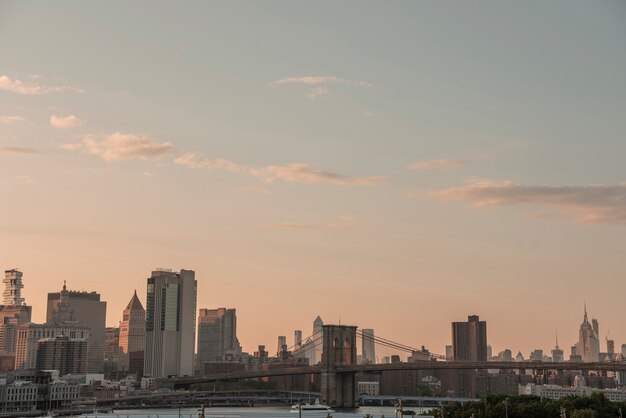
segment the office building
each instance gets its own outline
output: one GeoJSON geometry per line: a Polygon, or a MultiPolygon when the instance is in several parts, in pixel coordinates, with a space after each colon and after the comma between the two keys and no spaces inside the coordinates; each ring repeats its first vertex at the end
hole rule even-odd
{"type": "Polygon", "coordinates": [[[297,350],[301,348],[302,344],[302,330],[295,330],[294,333],[294,350],[297,350]]]}
{"type": "Polygon", "coordinates": [[[192,375],[194,370],[194,361],[196,322],[196,304],[197,284],[194,271],[184,270],[177,272],[161,269],[152,272],[151,276],[147,280],[145,357],[144,362],[144,375],[153,378],[192,375]]]}
{"type": "Polygon", "coordinates": [[[106,321],[106,302],[102,301],[100,294],[94,291],[90,292],[82,291],[68,291],[65,282],[61,292],[48,293],[47,312],[47,323],[63,322],[67,322],[67,314],[70,310],[74,321],[85,327],[89,328],[90,334],[88,343],[87,366],[88,373],[99,373],[103,371],[104,350],[106,321]],[[64,294],[68,301],[69,309],[59,311],[58,306],[64,294]]]}
{"type": "Polygon", "coordinates": [[[579,341],[577,345],[577,354],[581,356],[583,362],[597,362],[599,359],[600,346],[599,339],[597,332],[599,329],[598,321],[594,319],[592,321],[593,325],[589,323],[587,311],[585,303],[584,312],[584,318],[579,329],[579,341]]]}
{"type": "Polygon", "coordinates": [[[146,312],[139,299],[136,291],[123,312],[119,330],[119,337],[120,357],[118,365],[120,371],[130,374],[134,374],[138,379],[143,375],[145,344],[146,316],[146,312]]]}
{"type": "Polygon", "coordinates": [[[3,280],[5,287],[3,294],[3,303],[0,307],[0,351],[6,355],[14,355],[16,351],[17,337],[17,333],[20,326],[31,321],[32,308],[26,305],[21,293],[23,288],[22,277],[22,272],[15,269],[5,270],[5,276],[3,280]]]}
{"type": "Polygon", "coordinates": [[[278,336],[277,352],[278,354],[284,351],[287,351],[288,346],[287,345],[287,341],[286,336],[278,336]]]}
{"type": "Polygon", "coordinates": [[[468,322],[452,322],[452,343],[453,359],[456,361],[487,361],[487,330],[485,321],[480,321],[477,315],[468,316],[468,322]]]}
{"type": "Polygon", "coordinates": [[[5,277],[3,280],[5,287],[3,294],[3,306],[15,306],[24,305],[25,301],[21,294],[21,290],[24,288],[22,281],[23,273],[15,269],[5,270],[5,277]]]}
{"type": "Polygon", "coordinates": [[[237,336],[237,326],[236,309],[219,308],[217,309],[200,309],[198,317],[198,335],[197,358],[197,367],[198,372],[203,373],[204,369],[204,364],[208,362],[227,361],[233,361],[240,357],[241,353],[241,348],[237,336]]]}
{"type": "Polygon", "coordinates": [[[57,370],[60,376],[71,374],[85,374],[87,370],[87,355],[88,345],[87,340],[78,338],[70,338],[66,336],[56,337],[40,339],[37,343],[36,366],[36,370],[57,370]]]}
{"type": "Polygon", "coordinates": [[[74,323],[56,324],[38,324],[30,323],[19,326],[16,351],[15,370],[32,370],[37,368],[38,341],[42,339],[49,339],[57,337],[67,337],[72,340],[77,339],[88,341],[90,334],[89,329],[74,323]]]}
{"type": "Polygon", "coordinates": [[[376,364],[375,343],[374,329],[362,329],[362,362],[366,364],[376,364]]]}

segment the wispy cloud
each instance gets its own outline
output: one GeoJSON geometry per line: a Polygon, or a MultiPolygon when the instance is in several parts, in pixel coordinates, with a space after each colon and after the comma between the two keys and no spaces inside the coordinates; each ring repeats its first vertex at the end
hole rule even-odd
{"type": "Polygon", "coordinates": [[[356,223],[355,219],[350,216],[343,216],[332,222],[322,223],[304,223],[284,222],[265,224],[262,226],[269,229],[284,230],[339,230],[353,227],[356,223]]]}
{"type": "Polygon", "coordinates": [[[138,159],[144,160],[158,158],[175,152],[173,145],[167,142],[157,142],[149,137],[118,132],[113,134],[104,136],[86,136],[81,143],[65,144],[61,147],[69,151],[80,151],[85,154],[96,155],[107,161],[138,159]]]}
{"type": "Polygon", "coordinates": [[[335,85],[342,84],[360,87],[368,87],[372,84],[363,81],[346,79],[334,76],[299,76],[295,77],[286,77],[275,81],[269,84],[274,86],[291,85],[295,84],[304,85],[310,87],[310,92],[306,95],[310,99],[314,99],[326,96],[330,92],[329,85],[335,85]]]}
{"type": "Polygon", "coordinates": [[[25,154],[38,154],[41,152],[40,151],[30,148],[17,147],[5,146],[0,146],[0,153],[4,153],[25,154]]]}
{"type": "Polygon", "coordinates": [[[34,180],[32,178],[32,177],[25,175],[18,175],[20,176],[16,176],[17,180],[23,183],[29,184],[34,183],[34,180]]]}
{"type": "Polygon", "coordinates": [[[273,165],[257,168],[240,164],[224,159],[218,159],[212,160],[205,158],[193,153],[187,153],[175,159],[175,163],[197,169],[222,170],[245,173],[258,178],[267,183],[272,183],[278,181],[298,183],[327,183],[345,185],[370,185],[381,184],[388,180],[387,177],[382,176],[370,177],[351,177],[332,172],[317,170],[313,168],[310,164],[302,163],[293,163],[281,166],[279,165],[273,165]]]}
{"type": "Polygon", "coordinates": [[[469,163],[469,160],[438,159],[434,159],[430,160],[420,161],[410,164],[408,168],[412,170],[442,170],[461,167],[469,163]]]}
{"type": "Polygon", "coordinates": [[[51,93],[58,93],[67,91],[81,93],[85,93],[82,89],[70,86],[46,86],[38,83],[37,78],[33,78],[26,80],[13,79],[3,74],[0,78],[0,90],[5,90],[24,95],[41,95],[51,93]]]}
{"type": "Polygon", "coordinates": [[[24,118],[20,116],[4,116],[0,115],[0,124],[13,124],[17,123],[26,122],[28,121],[24,118]]]}
{"type": "Polygon", "coordinates": [[[533,205],[555,209],[560,216],[581,223],[597,223],[626,224],[626,183],[617,185],[559,186],[526,185],[515,183],[511,181],[497,182],[486,180],[474,180],[465,186],[443,189],[432,194],[432,196],[447,200],[460,200],[472,202],[472,206],[476,208],[495,207],[517,205],[533,205]]]}
{"type": "Polygon", "coordinates": [[[50,118],[50,124],[55,127],[63,129],[73,127],[79,126],[83,124],[83,121],[74,115],[73,114],[65,117],[53,115],[50,118]]]}

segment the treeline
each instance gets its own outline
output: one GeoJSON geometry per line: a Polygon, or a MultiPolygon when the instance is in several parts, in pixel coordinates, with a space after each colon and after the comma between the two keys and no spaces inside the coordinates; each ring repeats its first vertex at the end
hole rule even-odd
{"type": "MultiPolygon", "coordinates": [[[[598,392],[586,397],[573,396],[557,400],[543,399],[533,396],[488,395],[479,402],[471,402],[463,405],[459,404],[444,407],[444,418],[506,418],[508,413],[508,418],[559,418],[563,408],[568,418],[612,418],[621,417],[621,411],[626,412],[626,402],[618,403],[609,402],[603,394],[598,392]]],[[[441,418],[441,410],[435,409],[426,414],[441,418]]]]}

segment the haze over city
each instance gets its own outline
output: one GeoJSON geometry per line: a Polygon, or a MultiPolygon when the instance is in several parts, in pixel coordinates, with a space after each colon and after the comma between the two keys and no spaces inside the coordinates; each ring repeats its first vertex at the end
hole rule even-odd
{"type": "Polygon", "coordinates": [[[439,353],[450,343],[450,323],[476,313],[489,324],[488,340],[496,352],[505,348],[524,352],[553,346],[556,329],[564,349],[577,341],[585,300],[589,314],[600,321],[600,337],[626,343],[624,326],[626,189],[624,169],[626,112],[626,55],[624,49],[626,6],[620,2],[491,3],[397,2],[392,7],[372,2],[319,3],[316,7],[287,1],[262,4],[256,2],[188,3],[134,2],[130,4],[3,2],[0,6],[0,253],[1,269],[19,268],[24,274],[24,296],[33,309],[33,322],[45,322],[47,293],[60,291],[66,279],[69,289],[99,292],[107,303],[107,325],[117,325],[134,289],[145,306],[146,280],[156,267],[194,270],[198,286],[197,308],[236,307],[240,344],[251,353],[259,343],[273,348],[277,334],[291,337],[294,329],[310,330],[314,318],[375,329],[378,335],[439,353]]]}

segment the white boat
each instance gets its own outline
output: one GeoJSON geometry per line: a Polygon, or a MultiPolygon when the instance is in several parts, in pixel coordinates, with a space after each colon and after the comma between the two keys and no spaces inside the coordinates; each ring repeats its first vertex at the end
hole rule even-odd
{"type": "Polygon", "coordinates": [[[327,405],[321,404],[319,400],[316,400],[314,404],[296,404],[291,407],[290,413],[309,413],[308,416],[311,412],[320,413],[328,413],[335,412],[327,405]]]}

